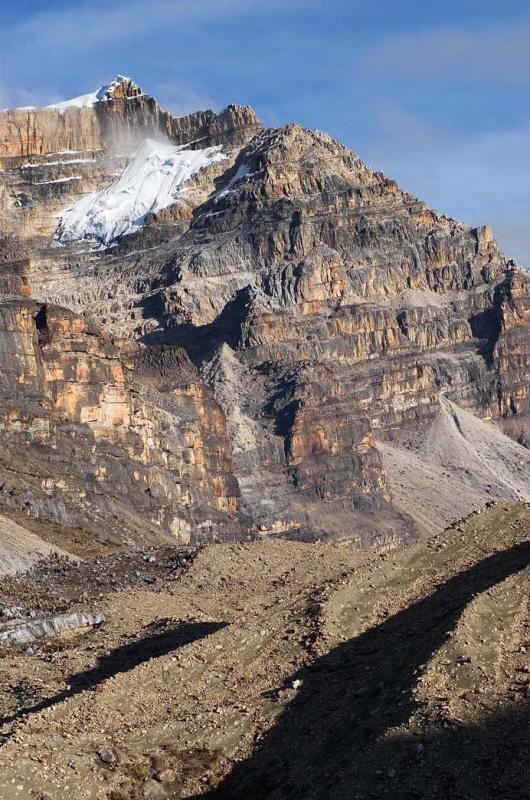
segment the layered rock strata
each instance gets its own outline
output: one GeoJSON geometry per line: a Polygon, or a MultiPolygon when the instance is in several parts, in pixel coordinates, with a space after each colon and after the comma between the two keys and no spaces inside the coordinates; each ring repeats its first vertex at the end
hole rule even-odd
{"type": "MultiPolygon", "coordinates": [[[[200,540],[211,536],[280,535],[313,539],[331,536],[363,546],[389,547],[446,524],[450,510],[432,508],[427,521],[402,501],[395,450],[416,453],[446,411],[445,400],[498,428],[521,444],[521,466],[516,483],[489,488],[506,499],[530,499],[530,471],[523,446],[529,442],[530,283],[529,274],[500,254],[489,227],[472,228],[433,211],[327,135],[294,125],[263,131],[251,109],[232,105],[219,114],[200,112],[175,120],[125,78],[112,96],[89,107],[7,112],[2,121],[4,235],[6,243],[0,286],[48,304],[31,306],[31,300],[9,300],[10,313],[36,319],[43,313],[53,335],[31,332],[42,352],[37,356],[26,338],[24,375],[50,407],[57,436],[69,425],[80,426],[95,448],[94,463],[106,472],[94,476],[98,509],[126,518],[120,493],[147,531],[200,540]],[[220,145],[225,158],[196,174],[173,205],[145,218],[141,229],[106,246],[94,240],[57,246],[57,213],[119,174],[138,139],[155,133],[192,149],[220,145]],[[82,366],[99,388],[64,376],[81,369],[69,353],[72,331],[82,327],[97,351],[98,366],[82,366]],[[83,319],[91,318],[115,340],[112,345],[83,319]],[[147,454],[151,479],[138,467],[147,454]],[[110,464],[109,441],[118,454],[110,464]],[[82,151],[65,156],[60,149],[82,151]]],[[[488,493],[467,455],[446,468],[460,473],[463,494],[472,483],[468,512],[488,493]]],[[[512,443],[495,434],[495,458],[514,460],[512,443]]],[[[444,477],[443,442],[436,439],[440,451],[438,480],[444,477]]],[[[127,536],[142,535],[129,519],[127,536]]],[[[87,526],[89,513],[70,522],[87,526]]],[[[5,359],[12,365],[13,342],[5,359]]]]}
{"type": "Polygon", "coordinates": [[[0,501],[7,512],[23,508],[28,515],[90,532],[94,538],[117,543],[165,540],[182,542],[241,536],[245,528],[239,512],[239,489],[233,472],[223,413],[209,390],[202,384],[193,365],[179,348],[156,348],[148,351],[133,349],[125,355],[85,319],[65,309],[12,298],[0,305],[1,369],[0,427],[2,442],[0,457],[0,501]],[[179,376],[169,384],[162,377],[168,368],[179,376]]]}

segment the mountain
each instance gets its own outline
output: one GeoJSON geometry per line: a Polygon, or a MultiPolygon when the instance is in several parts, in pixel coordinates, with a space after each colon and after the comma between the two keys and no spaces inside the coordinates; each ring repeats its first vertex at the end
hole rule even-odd
{"type": "Polygon", "coordinates": [[[492,499],[530,501],[530,275],[500,253],[488,226],[472,228],[434,211],[324,133],[293,125],[265,130],[252,110],[241,105],[174,118],[129,78],[118,76],[92,93],[44,108],[11,109],[0,113],[1,220],[0,389],[0,512],[45,542],[78,555],[97,545],[207,542],[272,536],[349,542],[356,547],[387,549],[440,530],[492,499]]]}

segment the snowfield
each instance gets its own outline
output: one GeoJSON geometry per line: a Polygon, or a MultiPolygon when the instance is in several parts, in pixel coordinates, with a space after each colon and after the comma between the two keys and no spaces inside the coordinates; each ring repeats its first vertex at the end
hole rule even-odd
{"type": "Polygon", "coordinates": [[[104,87],[100,87],[100,89],[90,93],[46,106],[46,108],[62,111],[66,110],[66,109],[75,107],[77,108],[90,107],[104,98],[99,96],[104,87]]]}
{"type": "Polygon", "coordinates": [[[133,233],[142,227],[147,215],[172,205],[184,192],[184,184],[199,171],[213,163],[226,159],[219,145],[199,150],[191,150],[150,139],[143,142],[117,180],[105,189],[93,192],[60,213],[60,222],[55,237],[59,242],[64,243],[92,238],[106,244],[123,235],[133,233]]]}

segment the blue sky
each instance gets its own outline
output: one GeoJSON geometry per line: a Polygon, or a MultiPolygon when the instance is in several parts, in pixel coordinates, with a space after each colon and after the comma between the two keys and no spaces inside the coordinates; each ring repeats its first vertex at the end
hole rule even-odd
{"type": "Polygon", "coordinates": [[[1,107],[48,103],[93,90],[119,72],[130,75],[167,108],[178,114],[205,107],[221,108],[231,102],[250,103],[267,126],[293,121],[326,130],[357,151],[362,158],[438,209],[472,224],[491,223],[505,252],[530,267],[530,3],[526,0],[259,0],[74,0],[1,0],[1,107]]]}

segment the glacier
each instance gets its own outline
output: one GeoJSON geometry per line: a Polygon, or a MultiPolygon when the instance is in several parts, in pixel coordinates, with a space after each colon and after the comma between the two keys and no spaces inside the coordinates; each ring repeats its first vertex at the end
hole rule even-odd
{"type": "Polygon", "coordinates": [[[107,245],[118,237],[135,232],[143,226],[147,215],[172,205],[185,191],[184,184],[199,171],[212,164],[226,159],[219,146],[192,150],[151,139],[145,139],[119,177],[107,188],[93,192],[59,213],[60,221],[55,236],[56,240],[62,244],[85,239],[95,239],[107,245]]]}

